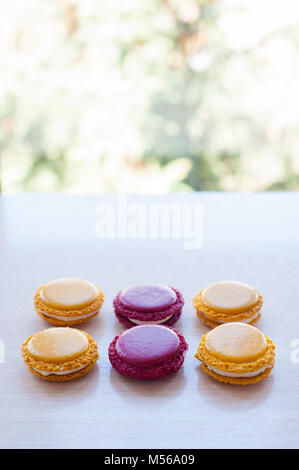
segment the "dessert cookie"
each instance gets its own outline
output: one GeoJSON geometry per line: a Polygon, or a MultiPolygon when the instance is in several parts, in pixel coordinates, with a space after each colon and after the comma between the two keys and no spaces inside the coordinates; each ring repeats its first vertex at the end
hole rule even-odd
{"type": "Polygon", "coordinates": [[[31,336],[23,343],[21,351],[24,361],[30,372],[45,380],[54,381],[66,381],[81,377],[87,373],[95,364],[99,357],[96,341],[87,333],[83,331],[66,327],[58,327],[56,328],[50,328],[39,332],[31,336]]]}
{"type": "Polygon", "coordinates": [[[268,337],[264,335],[256,328],[247,324],[236,322],[220,325],[202,337],[195,357],[201,361],[201,366],[204,371],[218,381],[233,384],[243,385],[252,384],[261,381],[269,375],[274,365],[275,355],[274,351],[275,347],[273,343],[268,337]]]}
{"type": "Polygon", "coordinates": [[[98,314],[104,300],[104,293],[95,284],[81,279],[63,278],[48,283],[40,287],[36,292],[34,296],[34,304],[36,311],[40,317],[52,324],[59,326],[73,326],[85,322],[98,314]]]}
{"type": "Polygon", "coordinates": [[[137,284],[123,290],[118,293],[113,302],[115,314],[119,321],[128,327],[144,324],[162,324],[171,326],[178,320],[181,315],[184,302],[182,295],[178,290],[170,287],[158,284],[137,284]]]}
{"type": "Polygon", "coordinates": [[[246,284],[234,281],[220,281],[212,284],[203,289],[194,297],[193,302],[197,315],[204,323],[213,328],[221,324],[233,322],[239,322],[252,324],[260,318],[263,299],[260,293],[255,289],[246,284]]]}
{"type": "Polygon", "coordinates": [[[183,336],[178,332],[172,328],[159,325],[143,325],[136,326],[115,337],[109,347],[109,359],[114,369],[121,374],[132,378],[152,380],[162,378],[175,373],[180,369],[183,364],[185,356],[188,346],[183,336]]]}

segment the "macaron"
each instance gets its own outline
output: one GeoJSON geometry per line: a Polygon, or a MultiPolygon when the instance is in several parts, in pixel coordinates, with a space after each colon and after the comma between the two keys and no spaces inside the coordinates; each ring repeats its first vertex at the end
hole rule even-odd
{"type": "Polygon", "coordinates": [[[205,288],[200,290],[198,294],[194,297],[193,302],[198,317],[207,325],[213,328],[221,324],[233,322],[239,322],[251,324],[255,323],[261,317],[261,310],[263,303],[263,299],[260,293],[254,288],[244,283],[233,281],[221,281],[209,285],[205,288]]]}
{"type": "Polygon", "coordinates": [[[115,314],[119,321],[128,327],[146,324],[161,324],[171,326],[180,318],[184,302],[182,294],[177,290],[171,287],[155,283],[139,284],[133,285],[119,292],[113,302],[115,314]]]}
{"type": "Polygon", "coordinates": [[[58,382],[67,381],[78,378],[85,375],[95,364],[99,357],[96,341],[86,332],[76,329],[65,327],[58,327],[56,328],[50,328],[39,332],[29,337],[22,345],[21,351],[24,361],[30,372],[45,380],[58,382]]]}
{"type": "Polygon", "coordinates": [[[62,278],[50,282],[41,286],[36,292],[34,296],[34,304],[36,311],[40,317],[52,324],[59,326],[73,326],[84,322],[96,316],[99,312],[104,300],[104,295],[100,288],[88,281],[79,279],[67,278],[62,278]]]}
{"type": "Polygon", "coordinates": [[[162,378],[175,373],[182,367],[188,346],[185,339],[182,334],[170,327],[150,324],[151,325],[144,325],[136,326],[127,330],[120,335],[115,337],[109,347],[109,358],[113,368],[122,375],[137,379],[142,379],[153,380],[162,378]]]}
{"type": "Polygon", "coordinates": [[[269,376],[274,365],[275,357],[275,346],[271,340],[259,330],[253,326],[238,322],[234,322],[218,326],[202,337],[195,357],[201,361],[201,367],[203,371],[218,381],[232,384],[245,385],[257,383],[269,376]]]}

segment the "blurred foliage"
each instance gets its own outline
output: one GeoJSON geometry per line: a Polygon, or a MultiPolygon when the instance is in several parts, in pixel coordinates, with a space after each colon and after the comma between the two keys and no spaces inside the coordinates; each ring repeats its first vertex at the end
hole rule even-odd
{"type": "Polygon", "coordinates": [[[65,191],[74,193],[105,192],[165,193],[171,191],[206,190],[299,190],[299,95],[297,90],[299,78],[299,5],[295,1],[259,0],[139,0],[114,1],[28,0],[24,2],[11,0],[1,4],[0,29],[0,150],[2,191],[6,193],[25,191],[65,191]]]}

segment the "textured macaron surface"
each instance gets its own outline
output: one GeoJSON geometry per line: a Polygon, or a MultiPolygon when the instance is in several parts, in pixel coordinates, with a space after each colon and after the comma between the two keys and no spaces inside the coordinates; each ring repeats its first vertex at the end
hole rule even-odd
{"type": "MultiPolygon", "coordinates": [[[[132,328],[121,335],[114,338],[109,347],[109,359],[114,369],[121,374],[128,377],[139,379],[153,380],[162,378],[175,373],[182,367],[188,346],[185,339],[182,334],[170,327],[157,325],[143,325],[132,328]],[[119,347],[117,350],[117,344],[122,336],[127,332],[150,327],[159,328],[170,331],[177,336],[179,343],[177,349],[173,337],[167,336],[168,350],[159,349],[160,353],[151,353],[152,358],[149,362],[145,361],[138,363],[133,363],[132,360],[136,359],[136,352],[133,359],[131,354],[130,357],[130,361],[120,356],[119,347]],[[152,363],[152,360],[155,355],[155,359],[156,363],[152,363]],[[174,352],[170,355],[170,351],[174,352]]],[[[158,338],[162,339],[162,336],[156,336],[156,341],[158,338]]],[[[142,359],[137,357],[137,361],[142,359]]],[[[165,333],[164,340],[166,337],[165,333]]]]}
{"type": "Polygon", "coordinates": [[[120,358],[126,362],[136,365],[144,365],[148,366],[163,362],[175,354],[180,346],[180,342],[178,336],[173,330],[157,325],[143,325],[135,327],[124,332],[118,339],[116,345],[116,351],[120,358]]]}
{"type": "Polygon", "coordinates": [[[155,312],[166,309],[175,303],[177,298],[176,293],[170,287],[158,284],[136,284],[136,285],[129,287],[121,292],[120,300],[127,308],[141,312],[155,312]]]}

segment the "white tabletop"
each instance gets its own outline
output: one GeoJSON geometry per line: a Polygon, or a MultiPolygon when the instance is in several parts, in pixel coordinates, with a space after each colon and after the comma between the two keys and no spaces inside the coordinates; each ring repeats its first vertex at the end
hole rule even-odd
{"type": "Polygon", "coordinates": [[[239,194],[196,193],[161,197],[129,198],[129,202],[141,202],[147,205],[151,202],[202,202],[204,209],[204,240],[201,249],[187,250],[182,239],[98,239],[95,234],[95,225],[99,217],[96,213],[97,204],[104,201],[111,203],[116,200],[114,196],[73,197],[64,195],[32,195],[0,197],[0,298],[1,318],[0,339],[5,342],[6,362],[0,365],[0,448],[234,448],[238,447],[257,448],[299,447],[299,363],[291,362],[291,341],[299,337],[299,252],[298,248],[299,214],[299,195],[295,193],[239,194]],[[191,299],[199,289],[214,281],[227,279],[243,281],[256,287],[264,297],[263,318],[255,325],[274,340],[277,348],[276,364],[270,377],[256,385],[241,387],[218,383],[203,373],[194,355],[201,336],[208,330],[195,315],[191,299]],[[183,367],[174,377],[152,382],[137,381],[120,376],[111,368],[107,353],[109,342],[123,329],[114,316],[111,302],[118,290],[134,283],[148,281],[168,284],[181,290],[185,298],[184,314],[176,326],[186,337],[190,347],[183,367]],[[28,372],[20,354],[21,343],[31,334],[50,326],[35,314],[32,303],[33,292],[43,283],[59,277],[80,277],[96,282],[105,292],[106,298],[100,316],[80,326],[97,339],[101,358],[87,377],[64,383],[54,383],[41,380],[28,372]]]}

